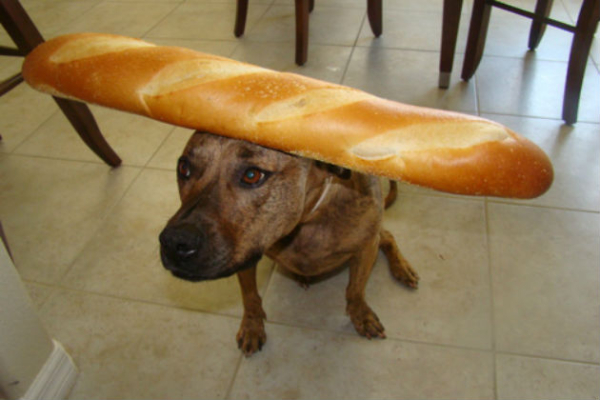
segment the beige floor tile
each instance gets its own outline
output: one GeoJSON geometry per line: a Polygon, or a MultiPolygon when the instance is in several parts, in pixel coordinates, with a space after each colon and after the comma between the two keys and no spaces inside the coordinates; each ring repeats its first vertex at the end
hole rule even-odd
{"type": "Polygon", "coordinates": [[[25,282],[25,286],[34,307],[39,310],[52,294],[56,290],[57,290],[54,286],[44,285],[32,282],[25,282]]]}
{"type": "MultiPolygon", "coordinates": [[[[476,73],[476,80],[481,113],[493,113],[561,119],[564,89],[567,67],[567,63],[535,60],[530,56],[520,59],[489,57],[484,57],[476,73]]],[[[600,93],[597,89],[600,85],[600,74],[590,63],[586,71],[579,105],[578,122],[600,122],[600,93]]]]}
{"type": "MultiPolygon", "coordinates": [[[[396,9],[418,11],[442,12],[443,4],[443,0],[386,0],[384,3],[384,14],[390,10],[396,9]]],[[[366,0],[322,0],[315,3],[315,8],[328,7],[351,7],[366,10],[366,0]]],[[[275,0],[274,4],[283,5],[288,5],[290,4],[289,0],[275,0]]],[[[470,11],[470,7],[466,6],[471,3],[467,0],[463,8],[463,12],[470,11]]]]}
{"type": "Polygon", "coordinates": [[[150,42],[158,45],[167,46],[179,46],[198,51],[221,56],[226,57],[230,57],[233,52],[240,42],[232,37],[231,40],[222,40],[216,41],[204,40],[159,38],[152,37],[147,39],[150,42]]]}
{"type": "MultiPolygon", "coordinates": [[[[523,58],[529,49],[528,44],[531,20],[515,14],[494,7],[491,16],[484,53],[486,55],[523,58]]],[[[553,27],[548,27],[536,51],[528,54],[535,59],[546,60],[568,61],[573,34],[553,27]]],[[[561,2],[555,2],[552,7],[551,18],[568,23],[572,23],[568,14],[561,2]]],[[[512,1],[511,4],[532,12],[535,8],[535,2],[512,1]]],[[[468,25],[466,20],[464,25],[468,25]]]]}
{"type": "Polygon", "coordinates": [[[351,54],[351,48],[343,46],[328,46],[310,43],[309,44],[308,62],[303,66],[298,66],[295,62],[295,42],[279,43],[261,43],[246,41],[242,41],[236,51],[232,54],[232,58],[245,62],[276,70],[295,73],[335,83],[340,83],[341,81],[351,54]]]}
{"type": "MultiPolygon", "coordinates": [[[[175,127],[144,117],[92,105],[91,110],[105,139],[122,160],[124,165],[143,166],[147,163],[163,142],[175,127]]],[[[85,161],[102,162],[102,160],[91,151],[80,138],[62,113],[57,113],[15,150],[15,154],[49,157],[85,161]]]]}
{"type": "Polygon", "coordinates": [[[100,226],[110,210],[116,204],[140,170],[124,167],[115,170],[101,164],[74,162],[13,156],[8,156],[0,159],[0,213],[6,233],[10,240],[16,266],[23,277],[30,280],[47,283],[55,283],[66,271],[75,258],[100,226]]]}
{"type": "MultiPolygon", "coordinates": [[[[205,4],[198,2],[187,2],[182,4],[174,11],[151,30],[146,36],[149,38],[176,38],[202,40],[236,40],[233,33],[235,18],[235,4],[231,3],[209,3],[205,4]]],[[[249,7],[246,25],[246,32],[248,32],[260,17],[267,10],[268,6],[261,4],[257,4],[249,7]]]]}
{"type": "MultiPolygon", "coordinates": [[[[35,91],[25,84],[22,84],[0,98],[0,134],[3,138],[0,142],[0,152],[6,153],[10,153],[30,135],[43,123],[54,114],[60,113],[58,107],[51,97],[35,91]]],[[[10,73],[5,75],[7,77],[12,75],[18,71],[18,68],[10,70],[10,73]]]]}
{"type": "MultiPolygon", "coordinates": [[[[407,290],[390,277],[385,258],[380,255],[366,291],[368,301],[385,324],[388,339],[368,341],[358,336],[345,313],[346,271],[304,290],[263,259],[258,280],[268,314],[266,347],[248,360],[242,357],[234,341],[243,307],[236,277],[194,284],[175,279],[160,265],[157,234],[179,204],[173,167],[192,130],[166,129],[109,110],[94,110],[105,136],[127,165],[111,170],[86,148],[66,121],[51,98],[22,85],[0,100],[0,217],[9,236],[20,272],[51,333],[75,358],[81,372],[72,398],[598,398],[600,350],[599,207],[600,48],[597,39],[593,45],[580,108],[580,122],[570,129],[560,121],[570,35],[550,27],[536,53],[527,52],[528,22],[494,9],[483,62],[472,82],[461,82],[460,75],[472,1],[465,0],[451,89],[444,91],[437,88],[443,0],[384,0],[383,36],[375,40],[366,18],[366,0],[317,0],[310,21],[309,62],[301,68],[294,65],[295,9],[290,0],[251,0],[246,35],[234,38],[235,2],[224,0],[21,0],[46,37],[73,31],[102,31],[142,37],[159,44],[177,45],[334,82],[339,82],[402,102],[485,115],[524,133],[549,153],[556,169],[555,184],[547,195],[528,201],[459,197],[403,184],[398,204],[386,212],[385,223],[422,279],[418,291],[407,290]]],[[[553,17],[576,19],[582,0],[555,0],[553,17]]],[[[0,58],[0,76],[8,76],[20,69],[20,58],[0,58]]],[[[537,0],[506,0],[532,9],[537,0]]],[[[0,28],[0,45],[13,45],[9,37],[0,28]]]]}
{"type": "Polygon", "coordinates": [[[407,343],[393,340],[368,340],[334,333],[291,328],[268,324],[268,340],[263,350],[250,358],[242,360],[230,397],[236,399],[413,399],[475,398],[482,399],[493,398],[493,386],[492,357],[490,353],[407,343]]]}
{"type": "MultiPolygon", "coordinates": [[[[385,213],[384,225],[394,234],[402,252],[421,277],[420,288],[415,291],[406,288],[396,282],[390,274],[385,258],[380,255],[372,273],[366,292],[367,300],[386,328],[387,337],[448,344],[484,349],[491,348],[490,292],[487,265],[484,210],[482,201],[469,201],[440,197],[430,197],[405,195],[385,213]]],[[[344,271],[332,278],[313,285],[306,291],[294,281],[278,272],[274,274],[265,298],[265,309],[270,321],[274,322],[351,333],[355,331],[345,313],[345,290],[348,280],[348,271],[344,271]]]]}
{"type": "MultiPolygon", "coordinates": [[[[365,46],[420,50],[440,51],[442,27],[442,8],[437,12],[414,10],[384,8],[382,24],[383,24],[383,33],[379,38],[375,38],[368,21],[364,23],[356,46],[365,46]]],[[[459,33],[456,46],[456,51],[461,54],[465,50],[468,24],[464,23],[459,26],[459,33]]],[[[439,53],[434,66],[439,68],[439,53]]]]}
{"type": "MultiPolygon", "coordinates": [[[[403,194],[417,194],[430,196],[443,197],[447,197],[459,199],[481,200],[484,198],[481,196],[475,196],[459,195],[451,193],[433,189],[404,182],[398,182],[398,193],[403,194]]],[[[387,193],[388,187],[384,179],[384,193],[387,193]]]]}
{"type": "Polygon", "coordinates": [[[43,308],[43,319],[51,335],[66,348],[81,371],[69,399],[209,399],[224,398],[235,372],[240,356],[234,340],[228,333],[237,328],[238,319],[216,316],[82,293],[64,291],[58,293],[49,300],[43,308]]]}
{"type": "Polygon", "coordinates": [[[459,78],[459,71],[454,71],[450,88],[445,90],[437,88],[439,73],[439,57],[436,53],[393,49],[383,49],[374,47],[366,48],[357,47],[354,51],[343,84],[358,88],[381,97],[410,104],[473,113],[477,111],[476,99],[474,86],[461,82],[459,78]]]}
{"type": "MultiPolygon", "coordinates": [[[[366,4],[367,4],[365,0],[346,0],[348,1],[340,0],[320,0],[319,2],[315,1],[315,9],[328,8],[334,7],[343,8],[349,8],[366,9],[366,4]]],[[[288,6],[291,4],[289,0],[276,0],[272,3],[279,6],[283,5],[288,6]]]]}
{"type": "MultiPolygon", "coordinates": [[[[0,56],[0,76],[4,79],[8,78],[13,75],[14,75],[20,71],[23,59],[18,57],[0,56]]],[[[12,41],[9,37],[4,37],[0,36],[0,44],[4,46],[11,47],[16,47],[12,41]]]]}
{"type": "MultiPolygon", "coordinates": [[[[354,45],[365,15],[365,10],[349,7],[342,10],[335,7],[321,7],[311,12],[309,24],[309,44],[317,44],[350,46],[354,45]]],[[[251,29],[247,28],[246,39],[250,41],[271,42],[290,42],[295,40],[295,9],[293,5],[273,5],[251,29]]]]}
{"type": "MultiPolygon", "coordinates": [[[[202,4],[202,3],[206,4],[211,3],[221,3],[232,4],[230,1],[226,0],[181,0],[182,3],[186,3],[184,2],[191,3],[202,4]]],[[[268,5],[272,4],[274,0],[256,0],[256,1],[251,2],[249,7],[251,7],[255,5],[256,4],[268,5]]],[[[126,0],[129,1],[137,1],[135,0],[126,0]]]]}
{"type": "Polygon", "coordinates": [[[549,191],[541,197],[521,202],[530,205],[538,205],[594,211],[600,211],[600,125],[579,122],[572,127],[567,126],[559,120],[538,119],[496,115],[484,115],[507,126],[525,136],[543,148],[552,160],[555,175],[553,184],[549,191]]]}
{"type": "MultiPolygon", "coordinates": [[[[425,11],[442,12],[443,8],[443,0],[387,0],[384,7],[390,9],[399,9],[408,10],[425,11]]],[[[470,10],[470,1],[463,1],[463,14],[470,10]]]]}
{"type": "MultiPolygon", "coordinates": [[[[154,2],[181,3],[187,0],[144,0],[142,1],[154,2]]],[[[111,1],[117,1],[122,3],[133,2],[138,2],[141,0],[108,0],[111,1]]],[[[205,0],[200,0],[203,1],[205,0]]]]}
{"type": "Polygon", "coordinates": [[[30,0],[22,0],[21,3],[39,31],[44,38],[48,39],[54,36],[56,32],[66,25],[74,22],[100,2],[100,0],[56,1],[30,0]]]}
{"type": "MultiPolygon", "coordinates": [[[[343,270],[337,275],[320,282],[312,284],[308,289],[304,288],[295,280],[278,267],[271,279],[268,290],[264,297],[263,303],[269,322],[321,329],[357,335],[345,311],[346,304],[345,299],[345,291],[348,280],[348,270],[343,270]]],[[[373,291],[378,290],[370,285],[367,290],[367,300],[369,300],[373,291]]]]}
{"type": "Polygon", "coordinates": [[[171,133],[154,155],[148,164],[148,167],[155,168],[166,169],[173,172],[170,178],[174,181],[176,176],[174,172],[177,164],[177,161],[183,152],[185,146],[193,133],[193,130],[185,128],[177,127],[171,133]]]}
{"type": "MultiPolygon", "coordinates": [[[[242,315],[243,310],[238,282],[235,276],[229,278],[199,283],[192,283],[175,278],[161,265],[159,251],[158,236],[167,221],[179,206],[175,175],[169,171],[145,170],[107,218],[105,223],[82,252],[61,284],[68,287],[98,293],[107,294],[123,298],[143,300],[189,309],[195,309],[231,315],[242,315]]],[[[272,270],[271,263],[266,257],[259,268],[259,285],[261,289],[265,287],[272,270]]],[[[237,332],[231,331],[232,338],[237,332]]]]}
{"type": "Polygon", "coordinates": [[[383,224],[394,236],[402,253],[421,277],[419,288],[413,292],[396,283],[388,272],[386,260],[378,266],[371,283],[373,288],[372,304],[386,324],[388,334],[393,337],[487,349],[491,346],[490,292],[484,208],[483,201],[477,200],[439,197],[405,196],[398,199],[396,204],[386,211],[383,224]]]}
{"type": "Polygon", "coordinates": [[[144,35],[153,27],[169,14],[177,7],[177,3],[161,2],[114,2],[108,1],[99,4],[89,11],[82,15],[74,22],[63,26],[54,34],[61,34],[81,32],[97,32],[117,34],[135,37],[140,37],[144,35]]]}
{"type": "Polygon", "coordinates": [[[598,261],[600,257],[599,214],[497,204],[489,204],[490,256],[493,282],[496,348],[501,351],[580,361],[600,362],[600,308],[598,261]]]}
{"type": "Polygon", "coordinates": [[[600,369],[599,365],[584,364],[500,354],[496,356],[496,370],[498,390],[498,399],[562,399],[566,400],[577,399],[597,399],[600,392],[600,369]]]}

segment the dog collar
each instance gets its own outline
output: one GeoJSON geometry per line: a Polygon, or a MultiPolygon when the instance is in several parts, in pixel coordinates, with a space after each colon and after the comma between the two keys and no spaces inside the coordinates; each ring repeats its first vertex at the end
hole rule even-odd
{"type": "Polygon", "coordinates": [[[330,176],[326,178],[325,182],[325,186],[319,198],[313,207],[308,214],[308,218],[309,217],[318,209],[325,199],[331,187],[333,178],[334,177],[330,176]]]}

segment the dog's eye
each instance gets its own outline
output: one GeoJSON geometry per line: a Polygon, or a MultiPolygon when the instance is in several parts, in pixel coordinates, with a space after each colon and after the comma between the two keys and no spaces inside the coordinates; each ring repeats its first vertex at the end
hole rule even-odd
{"type": "Polygon", "coordinates": [[[178,176],[180,179],[187,180],[191,175],[191,171],[190,164],[188,159],[184,157],[181,157],[178,162],[177,171],[178,176]]]}
{"type": "Polygon", "coordinates": [[[242,175],[241,179],[241,183],[246,187],[255,188],[263,184],[268,177],[268,173],[259,169],[255,167],[247,168],[242,175]]]}

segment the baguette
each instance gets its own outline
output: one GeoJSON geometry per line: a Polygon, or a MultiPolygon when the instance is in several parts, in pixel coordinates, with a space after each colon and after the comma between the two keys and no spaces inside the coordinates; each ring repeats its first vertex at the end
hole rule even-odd
{"type": "Polygon", "coordinates": [[[408,105],[380,98],[355,89],[289,73],[282,73],[225,58],[177,47],[158,46],[134,38],[105,34],[82,33],[61,36],[43,43],[27,56],[23,65],[23,76],[32,87],[55,96],[79,100],[142,115],[175,125],[249,141],[268,147],[364,172],[456,194],[527,198],[539,196],[549,188],[553,178],[552,165],[544,152],[531,142],[499,124],[474,116],[408,105]]]}

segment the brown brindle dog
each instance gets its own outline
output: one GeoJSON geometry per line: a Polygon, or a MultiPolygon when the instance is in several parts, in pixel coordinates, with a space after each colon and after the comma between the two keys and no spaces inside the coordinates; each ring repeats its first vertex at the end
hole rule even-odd
{"type": "MultiPolygon", "coordinates": [[[[247,356],[261,349],[266,340],[263,321],[266,317],[256,283],[256,265],[264,253],[282,267],[301,277],[323,276],[343,266],[349,267],[350,277],[346,292],[347,312],[358,333],[369,338],[385,337],[383,325],[365,301],[365,288],[380,247],[386,256],[393,276],[409,287],[416,288],[419,278],[400,253],[392,235],[381,226],[384,204],[380,182],[378,178],[346,170],[245,142],[205,133],[196,132],[188,142],[177,168],[179,190],[182,204],[160,235],[162,264],[177,277],[193,282],[224,277],[237,273],[243,297],[244,315],[237,337],[238,345],[247,356]]],[[[394,189],[388,197],[395,197],[394,189]]]]}

